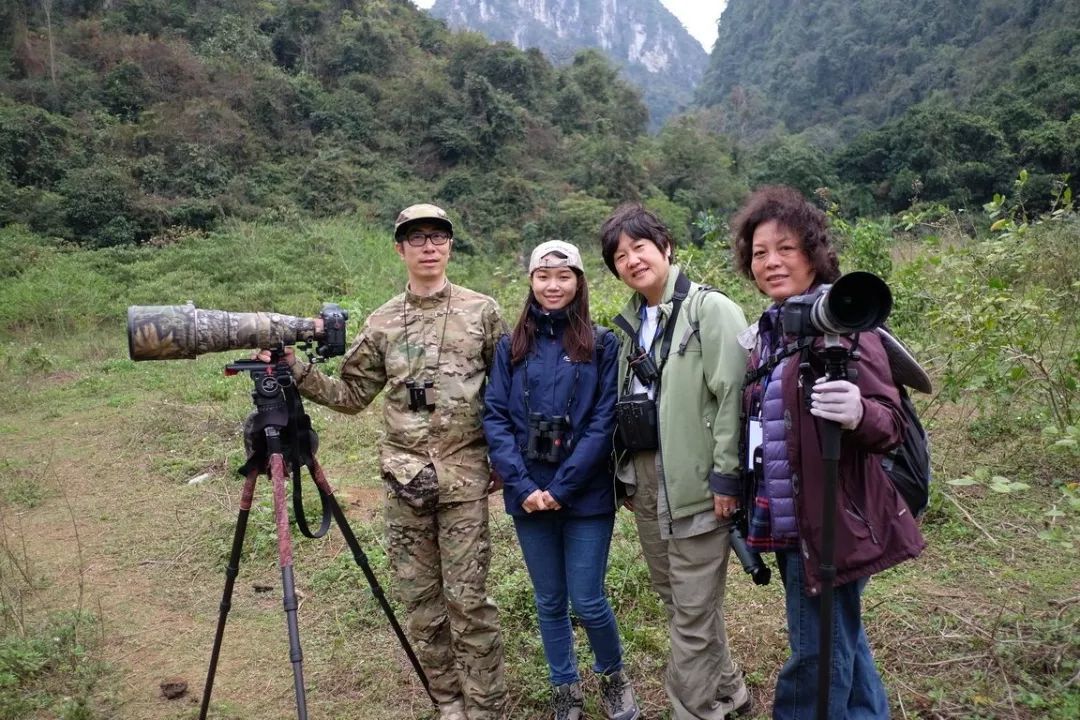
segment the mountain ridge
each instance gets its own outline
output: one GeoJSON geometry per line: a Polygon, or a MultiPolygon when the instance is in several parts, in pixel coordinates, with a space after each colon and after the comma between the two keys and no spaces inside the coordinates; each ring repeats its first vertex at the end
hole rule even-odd
{"type": "Polygon", "coordinates": [[[499,4],[488,0],[437,0],[429,11],[453,28],[477,31],[492,40],[510,42],[520,49],[538,48],[557,64],[567,64],[581,49],[596,48],[621,66],[626,77],[641,90],[650,114],[650,126],[655,130],[672,114],[686,107],[692,99],[694,88],[704,72],[709,56],[677,18],[657,0],[508,0],[499,4]]]}

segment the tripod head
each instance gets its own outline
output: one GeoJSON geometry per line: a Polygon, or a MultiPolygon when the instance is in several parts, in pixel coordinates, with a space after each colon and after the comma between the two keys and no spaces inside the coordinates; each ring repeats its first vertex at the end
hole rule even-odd
{"type": "MultiPolygon", "coordinates": [[[[299,476],[301,466],[314,467],[319,437],[312,427],[310,417],[306,414],[290,368],[285,361],[285,347],[280,344],[270,349],[271,357],[269,362],[241,359],[226,365],[224,373],[228,376],[246,373],[251,377],[253,384],[251,396],[255,408],[244,422],[244,440],[247,460],[237,473],[245,476],[253,469],[266,470],[270,455],[276,452],[281,454],[292,475],[299,476]]],[[[303,532],[306,528],[300,513],[297,518],[303,532]]]]}

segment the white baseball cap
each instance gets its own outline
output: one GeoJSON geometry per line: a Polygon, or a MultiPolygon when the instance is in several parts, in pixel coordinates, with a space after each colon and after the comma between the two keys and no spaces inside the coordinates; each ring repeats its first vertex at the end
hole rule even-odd
{"type": "Polygon", "coordinates": [[[532,252],[530,259],[528,271],[530,275],[537,269],[570,267],[584,273],[584,269],[578,248],[572,244],[559,240],[551,240],[540,244],[532,252]]]}

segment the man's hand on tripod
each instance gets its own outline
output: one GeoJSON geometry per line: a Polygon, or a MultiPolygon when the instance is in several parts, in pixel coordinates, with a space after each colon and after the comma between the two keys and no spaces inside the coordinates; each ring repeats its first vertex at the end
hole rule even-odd
{"type": "MultiPolygon", "coordinates": [[[[296,363],[295,349],[291,346],[285,346],[282,353],[282,358],[291,369],[296,363]]],[[[258,361],[267,363],[271,362],[272,356],[271,350],[267,349],[262,349],[253,354],[253,359],[258,361]]]]}

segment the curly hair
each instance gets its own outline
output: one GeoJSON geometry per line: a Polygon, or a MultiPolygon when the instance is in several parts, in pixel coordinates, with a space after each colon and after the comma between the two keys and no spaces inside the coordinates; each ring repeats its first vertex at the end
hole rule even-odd
{"type": "Polygon", "coordinates": [[[754,234],[758,226],[773,219],[801,237],[803,251],[814,270],[816,280],[832,283],[840,276],[839,264],[836,252],[829,238],[827,217],[823,212],[808,201],[799,191],[787,186],[763,186],[753,192],[732,219],[731,226],[734,237],[733,245],[736,269],[749,279],[754,279],[751,267],[754,234]]]}
{"type": "Polygon", "coordinates": [[[674,263],[675,242],[669,230],[657,216],[638,203],[624,203],[614,210],[602,225],[600,236],[603,258],[609,270],[618,278],[618,272],[615,266],[614,258],[622,233],[636,240],[649,240],[674,263]]]}

